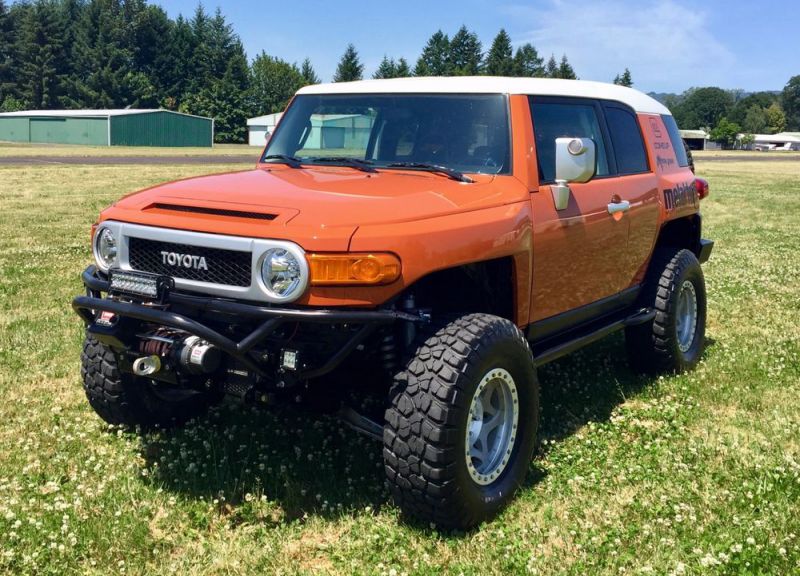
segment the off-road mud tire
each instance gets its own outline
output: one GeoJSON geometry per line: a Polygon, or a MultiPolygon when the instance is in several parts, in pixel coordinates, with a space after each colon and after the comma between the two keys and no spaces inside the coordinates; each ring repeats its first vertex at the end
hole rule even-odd
{"type": "Polygon", "coordinates": [[[421,340],[413,356],[395,377],[385,418],[384,437],[384,461],[388,484],[396,502],[404,513],[442,528],[467,530],[494,516],[507,504],[524,481],[535,447],[539,416],[539,386],[530,348],[522,332],[509,320],[486,314],[468,314],[434,326],[421,340]],[[470,475],[465,454],[465,443],[472,399],[482,377],[494,368],[504,368],[512,375],[519,395],[518,431],[508,463],[496,480],[487,485],[477,484],[470,475]]]}
{"type": "Polygon", "coordinates": [[[641,305],[655,308],[656,314],[652,322],[626,328],[625,334],[629,363],[637,371],[651,374],[677,372],[682,372],[693,369],[699,361],[704,348],[706,317],[706,292],[703,271],[695,255],[687,249],[665,248],[656,253],[643,289],[641,305]],[[681,288],[686,281],[690,281],[696,294],[697,315],[693,341],[686,351],[680,349],[677,334],[677,306],[681,288]]]}

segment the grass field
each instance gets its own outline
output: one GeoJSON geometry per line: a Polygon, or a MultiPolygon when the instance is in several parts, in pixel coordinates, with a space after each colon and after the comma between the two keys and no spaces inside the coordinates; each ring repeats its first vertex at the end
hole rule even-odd
{"type": "Polygon", "coordinates": [[[380,446],[324,418],[223,407],[178,433],[140,436],[107,427],[89,410],[80,387],[78,362],[83,330],[68,303],[81,289],[78,274],[89,261],[89,226],[99,210],[126,192],[163,180],[228,168],[220,166],[93,166],[0,167],[0,574],[292,574],[296,573],[381,574],[798,574],[800,565],[800,163],[698,162],[698,172],[710,181],[712,194],[703,204],[706,234],[718,243],[705,269],[709,295],[708,348],[698,370],[691,374],[650,379],[635,376],[627,369],[622,338],[614,337],[541,369],[544,443],[519,499],[496,520],[469,534],[446,534],[403,520],[383,489],[380,446]]]}

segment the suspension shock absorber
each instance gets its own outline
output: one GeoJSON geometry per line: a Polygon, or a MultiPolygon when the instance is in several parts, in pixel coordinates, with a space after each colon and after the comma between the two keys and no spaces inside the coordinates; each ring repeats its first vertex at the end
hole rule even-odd
{"type": "Polygon", "coordinates": [[[396,337],[394,327],[390,325],[383,329],[383,334],[380,340],[379,347],[379,353],[383,367],[390,375],[394,375],[398,368],[398,359],[396,337]]]}

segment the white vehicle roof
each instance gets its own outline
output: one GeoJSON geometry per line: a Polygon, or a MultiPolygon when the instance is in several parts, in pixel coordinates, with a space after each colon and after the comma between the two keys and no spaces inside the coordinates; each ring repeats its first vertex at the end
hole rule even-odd
{"type": "Polygon", "coordinates": [[[536,78],[524,78],[477,76],[464,76],[462,77],[417,77],[360,81],[311,85],[300,89],[297,94],[323,94],[434,93],[515,94],[596,98],[618,101],[628,105],[637,112],[655,114],[670,114],[669,110],[655,99],[637,90],[612,84],[589,81],[536,78]]]}

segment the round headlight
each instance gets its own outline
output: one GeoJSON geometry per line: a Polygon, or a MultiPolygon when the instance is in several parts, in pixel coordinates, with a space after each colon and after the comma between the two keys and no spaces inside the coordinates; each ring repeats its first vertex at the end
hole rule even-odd
{"type": "Polygon", "coordinates": [[[110,229],[106,228],[102,228],[96,236],[95,243],[95,258],[99,267],[105,271],[117,264],[118,256],[118,247],[116,239],[110,229]]]}
{"type": "Polygon", "coordinates": [[[281,301],[291,300],[299,296],[301,291],[305,288],[306,280],[304,273],[305,266],[303,266],[297,256],[285,248],[271,248],[265,253],[261,269],[262,278],[267,292],[273,299],[281,301]]]}

